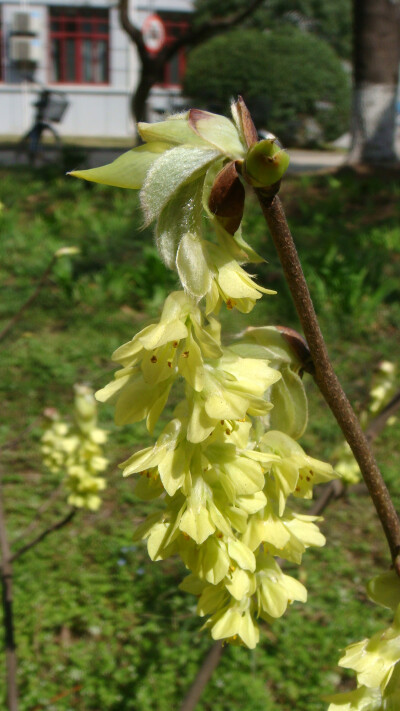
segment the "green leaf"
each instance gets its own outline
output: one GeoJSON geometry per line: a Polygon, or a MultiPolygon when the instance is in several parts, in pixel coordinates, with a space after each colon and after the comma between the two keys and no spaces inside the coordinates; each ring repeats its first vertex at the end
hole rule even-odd
{"type": "Polygon", "coordinates": [[[155,142],[150,144],[137,147],[123,154],[111,163],[100,167],[86,170],[71,171],[67,174],[90,181],[111,186],[134,189],[140,189],[151,166],[158,160],[160,156],[171,148],[170,144],[162,142],[155,142]]]}

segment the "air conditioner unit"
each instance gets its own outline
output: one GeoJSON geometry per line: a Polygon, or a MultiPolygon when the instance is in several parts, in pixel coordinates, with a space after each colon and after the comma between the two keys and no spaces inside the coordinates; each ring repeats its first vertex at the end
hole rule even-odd
{"type": "Polygon", "coordinates": [[[30,37],[11,36],[10,41],[11,58],[14,63],[24,62],[28,62],[36,65],[40,59],[40,44],[37,39],[30,37]]]}
{"type": "Polygon", "coordinates": [[[40,27],[40,20],[38,15],[31,12],[23,11],[18,11],[13,14],[12,21],[12,34],[29,35],[35,35],[39,33],[40,27]]]}

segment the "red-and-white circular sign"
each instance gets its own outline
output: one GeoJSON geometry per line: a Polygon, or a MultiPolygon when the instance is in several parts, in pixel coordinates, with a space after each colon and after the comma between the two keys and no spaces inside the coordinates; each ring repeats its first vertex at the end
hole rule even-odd
{"type": "Polygon", "coordinates": [[[142,27],[142,34],[145,46],[148,51],[156,53],[161,49],[165,42],[166,38],[166,33],[163,21],[161,19],[157,14],[153,14],[146,17],[142,27]]]}

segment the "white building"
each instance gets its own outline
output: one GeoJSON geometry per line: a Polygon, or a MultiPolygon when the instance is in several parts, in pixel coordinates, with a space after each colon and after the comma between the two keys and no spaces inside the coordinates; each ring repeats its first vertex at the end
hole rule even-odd
{"type": "MultiPolygon", "coordinates": [[[[69,101],[69,106],[58,128],[60,135],[94,137],[131,137],[133,129],[129,107],[132,91],[137,84],[139,67],[136,50],[126,34],[119,26],[117,7],[108,0],[40,0],[26,1],[8,0],[0,5],[0,57],[0,136],[18,136],[24,133],[32,123],[39,84],[58,92],[65,92],[69,101]],[[34,84],[26,79],[28,66],[33,68],[34,84]]],[[[170,41],[187,27],[193,0],[131,0],[130,16],[133,23],[140,28],[149,16],[157,14],[163,22],[166,42],[170,41]]],[[[163,84],[154,87],[148,108],[149,119],[153,121],[160,112],[179,109],[180,100],[180,80],[185,65],[182,52],[167,67],[163,84]]]]}

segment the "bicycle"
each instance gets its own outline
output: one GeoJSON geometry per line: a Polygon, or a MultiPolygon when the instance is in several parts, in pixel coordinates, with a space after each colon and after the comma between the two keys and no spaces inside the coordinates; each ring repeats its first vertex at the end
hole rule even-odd
{"type": "Polygon", "coordinates": [[[52,123],[61,121],[69,105],[68,99],[63,93],[50,90],[46,88],[42,88],[39,94],[37,101],[33,104],[36,109],[33,125],[24,135],[18,144],[17,149],[17,161],[23,154],[27,155],[28,163],[33,166],[55,161],[60,157],[62,148],[61,138],[52,123]]]}

